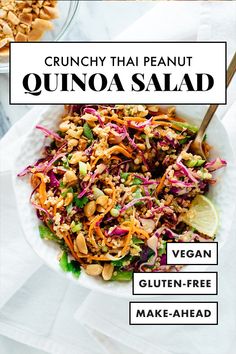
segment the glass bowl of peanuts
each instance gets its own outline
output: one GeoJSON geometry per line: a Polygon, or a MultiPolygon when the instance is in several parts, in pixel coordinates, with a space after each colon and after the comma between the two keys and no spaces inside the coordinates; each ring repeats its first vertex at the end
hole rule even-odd
{"type": "Polygon", "coordinates": [[[75,1],[45,0],[0,0],[0,73],[7,73],[9,70],[9,43],[13,41],[23,42],[32,41],[58,41],[67,34],[77,14],[79,6],[79,0],[75,1]]]}

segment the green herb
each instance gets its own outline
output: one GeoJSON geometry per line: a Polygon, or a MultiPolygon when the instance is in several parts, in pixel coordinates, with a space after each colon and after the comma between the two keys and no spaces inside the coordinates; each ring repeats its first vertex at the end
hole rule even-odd
{"type": "Polygon", "coordinates": [[[112,276],[111,279],[113,281],[130,281],[132,278],[133,272],[131,271],[115,271],[112,276]]]}
{"type": "Polygon", "coordinates": [[[162,248],[158,248],[158,256],[163,256],[161,255],[166,254],[166,243],[168,242],[164,241],[163,241],[162,245],[163,247],[162,248]]]}
{"type": "Polygon", "coordinates": [[[114,266],[119,268],[123,266],[124,259],[127,257],[123,257],[122,259],[116,260],[111,262],[114,266]]]}
{"type": "Polygon", "coordinates": [[[130,255],[127,255],[122,258],[118,260],[110,262],[115,266],[115,267],[120,268],[124,266],[126,262],[128,262],[132,260],[134,258],[130,255]]]}
{"type": "Polygon", "coordinates": [[[60,184],[60,188],[63,188],[64,186],[64,184],[61,180],[60,184]]]}
{"type": "Polygon", "coordinates": [[[66,272],[71,272],[77,279],[80,275],[81,271],[80,265],[77,261],[73,260],[69,262],[68,260],[68,256],[66,252],[63,252],[59,261],[60,266],[63,271],[66,272]]]}
{"type": "Polygon", "coordinates": [[[138,185],[142,184],[142,180],[136,177],[132,180],[132,184],[130,185],[138,185]]]}
{"type": "Polygon", "coordinates": [[[65,169],[69,169],[70,168],[69,164],[69,160],[67,158],[65,162],[64,160],[62,164],[65,169]]]}
{"type": "Polygon", "coordinates": [[[59,261],[59,263],[61,268],[64,272],[68,272],[69,270],[69,266],[67,253],[65,252],[63,252],[61,257],[59,261]]]}
{"type": "Polygon", "coordinates": [[[145,242],[143,240],[138,238],[138,237],[133,236],[132,238],[132,242],[136,245],[138,244],[142,244],[145,242]]]}
{"type": "Polygon", "coordinates": [[[186,137],[180,140],[179,141],[180,144],[184,144],[187,143],[190,137],[188,136],[186,136],[186,137]]]}
{"type": "Polygon", "coordinates": [[[57,133],[60,137],[64,138],[65,137],[65,133],[60,131],[59,129],[57,132],[57,133]]]}
{"type": "Polygon", "coordinates": [[[121,172],[120,175],[121,179],[124,179],[126,181],[128,179],[129,173],[127,172],[121,172]]]}
{"type": "Polygon", "coordinates": [[[74,196],[73,200],[77,207],[82,208],[88,203],[89,199],[85,196],[81,197],[83,198],[79,198],[76,196],[74,196]]]}
{"type": "Polygon", "coordinates": [[[47,240],[52,241],[58,244],[60,248],[64,251],[69,252],[68,247],[65,243],[63,239],[59,239],[46,225],[40,225],[39,228],[40,237],[43,239],[47,240]]]}
{"type": "Polygon", "coordinates": [[[56,237],[56,236],[47,226],[43,225],[39,225],[39,229],[40,237],[43,239],[50,240],[58,242],[60,241],[60,239],[56,237]]]}
{"type": "Polygon", "coordinates": [[[195,125],[191,125],[188,123],[179,122],[175,121],[171,121],[173,124],[181,128],[186,129],[192,132],[193,133],[197,133],[198,131],[198,127],[194,126],[195,125]]]}
{"type": "Polygon", "coordinates": [[[69,271],[72,272],[73,276],[77,278],[79,277],[81,272],[81,268],[79,262],[78,262],[74,260],[72,260],[69,264],[69,271]]]}
{"type": "Polygon", "coordinates": [[[88,140],[92,141],[94,139],[92,131],[87,122],[83,125],[83,132],[84,136],[88,138],[88,140]]]}
{"type": "Polygon", "coordinates": [[[66,197],[67,194],[69,193],[73,193],[73,188],[71,187],[65,191],[61,194],[63,198],[66,197]]]}
{"type": "Polygon", "coordinates": [[[203,138],[203,141],[206,141],[207,137],[207,134],[205,134],[203,138]]]}

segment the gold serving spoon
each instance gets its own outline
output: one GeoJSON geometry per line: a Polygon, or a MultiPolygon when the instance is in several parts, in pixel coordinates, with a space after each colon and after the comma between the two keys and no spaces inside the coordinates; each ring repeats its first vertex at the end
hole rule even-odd
{"type": "MultiPolygon", "coordinates": [[[[214,114],[218,107],[218,104],[212,104],[214,105],[210,105],[201,124],[197,134],[195,138],[190,147],[190,151],[194,154],[199,155],[203,158],[206,159],[205,153],[204,152],[202,146],[203,139],[205,135],[205,132],[210,122],[214,115],[214,114]]],[[[227,70],[226,88],[228,87],[236,71],[236,52],[233,57],[227,70]]]]}

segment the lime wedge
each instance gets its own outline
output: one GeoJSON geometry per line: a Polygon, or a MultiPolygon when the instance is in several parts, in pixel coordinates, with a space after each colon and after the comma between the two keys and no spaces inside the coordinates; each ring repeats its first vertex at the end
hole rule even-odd
{"type": "Polygon", "coordinates": [[[214,237],[218,226],[218,216],[215,207],[211,201],[206,197],[201,195],[197,195],[192,202],[188,211],[182,215],[182,219],[185,223],[193,227],[198,231],[210,237],[214,237]]]}

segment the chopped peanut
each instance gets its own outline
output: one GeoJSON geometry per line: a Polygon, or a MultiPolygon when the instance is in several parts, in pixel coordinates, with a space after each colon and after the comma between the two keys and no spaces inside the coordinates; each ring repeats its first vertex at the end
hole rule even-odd
{"type": "Polygon", "coordinates": [[[45,32],[52,29],[53,27],[51,20],[56,18],[59,16],[57,8],[57,0],[47,0],[43,1],[37,0],[26,0],[22,1],[18,0],[0,0],[0,56],[6,56],[9,52],[9,42],[14,41],[21,41],[25,42],[30,41],[37,41],[43,36],[45,32]]]}

